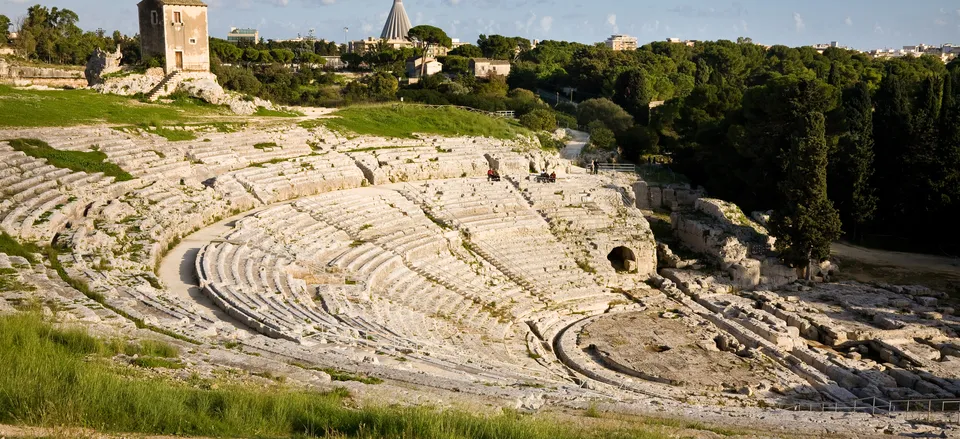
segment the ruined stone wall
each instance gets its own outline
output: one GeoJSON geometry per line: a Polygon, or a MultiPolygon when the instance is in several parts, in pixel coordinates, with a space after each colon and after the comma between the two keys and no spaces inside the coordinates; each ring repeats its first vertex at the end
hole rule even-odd
{"type": "Polygon", "coordinates": [[[20,86],[41,85],[55,87],[66,87],[66,86],[78,88],[85,87],[87,83],[82,71],[76,70],[22,66],[8,63],[0,58],[0,83],[20,86]]]}

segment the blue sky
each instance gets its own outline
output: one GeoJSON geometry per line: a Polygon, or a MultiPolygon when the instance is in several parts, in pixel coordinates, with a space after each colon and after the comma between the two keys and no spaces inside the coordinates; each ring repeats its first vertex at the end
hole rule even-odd
{"type": "MultiPolygon", "coordinates": [[[[951,42],[960,44],[960,2],[953,0],[915,0],[910,2],[891,0],[741,0],[735,1],[711,0],[403,0],[413,24],[430,24],[444,28],[451,37],[472,42],[482,33],[591,43],[601,41],[614,32],[631,34],[646,42],[672,37],[703,40],[734,39],[739,36],[749,36],[759,43],[797,46],[836,40],[842,44],[861,49],[893,47],[919,43],[936,44],[951,42]]],[[[350,28],[349,39],[378,36],[393,0],[207,0],[211,8],[210,33],[222,38],[231,26],[258,28],[266,38],[292,38],[314,27],[319,37],[342,42],[344,25],[350,28]]],[[[83,29],[118,29],[127,34],[136,34],[136,0],[44,0],[43,5],[69,8],[79,13],[83,29]]],[[[0,0],[0,13],[15,19],[38,0],[0,0]]]]}

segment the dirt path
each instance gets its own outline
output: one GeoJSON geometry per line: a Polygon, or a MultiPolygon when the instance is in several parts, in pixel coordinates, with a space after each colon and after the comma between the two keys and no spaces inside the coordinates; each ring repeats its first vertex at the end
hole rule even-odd
{"type": "Polygon", "coordinates": [[[589,134],[584,132],[568,129],[567,133],[574,139],[566,143],[566,145],[561,152],[561,156],[565,159],[573,161],[576,161],[589,141],[589,134]]]}
{"type": "Polygon", "coordinates": [[[238,329],[250,331],[247,327],[229,316],[213,303],[200,289],[195,266],[197,256],[201,248],[216,239],[221,238],[233,228],[234,222],[244,217],[252,215],[264,208],[237,215],[226,219],[198,231],[182,239],[180,243],[163,258],[157,275],[167,290],[180,299],[186,302],[193,302],[199,304],[204,313],[210,312],[207,316],[218,320],[232,323],[238,329]]]}
{"type": "Polygon", "coordinates": [[[960,258],[879,250],[860,247],[844,243],[835,243],[832,247],[833,255],[840,265],[841,276],[863,282],[877,281],[898,284],[917,284],[954,294],[955,298],[960,298],[960,258]]]}

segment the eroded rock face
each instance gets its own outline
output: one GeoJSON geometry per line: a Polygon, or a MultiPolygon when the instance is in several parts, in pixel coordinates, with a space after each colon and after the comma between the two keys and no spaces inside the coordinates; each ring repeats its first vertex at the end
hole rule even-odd
{"type": "Polygon", "coordinates": [[[180,90],[184,91],[191,96],[212,104],[227,106],[237,115],[253,115],[259,108],[276,109],[271,102],[255,97],[246,97],[239,94],[226,91],[217,82],[216,76],[210,73],[194,72],[182,72],[175,76],[167,77],[161,68],[152,68],[141,74],[127,74],[109,78],[93,87],[101,93],[126,96],[154,94],[153,98],[168,96],[180,90]]]}
{"type": "MultiPolygon", "coordinates": [[[[716,199],[700,198],[694,204],[694,209],[683,209],[675,211],[671,216],[675,234],[688,249],[709,256],[732,276],[734,282],[739,288],[750,289],[762,285],[774,287],[796,281],[796,271],[779,263],[773,250],[773,240],[764,227],[746,217],[735,204],[716,199]]],[[[825,270],[831,269],[825,265],[825,270]]]]}
{"type": "Polygon", "coordinates": [[[122,59],[122,55],[119,46],[116,52],[110,53],[104,51],[98,47],[87,62],[84,74],[88,82],[88,86],[93,86],[102,82],[102,76],[112,73],[120,71],[120,63],[122,59]]]}
{"type": "Polygon", "coordinates": [[[149,93],[160,84],[164,77],[163,69],[159,68],[152,68],[141,74],[135,74],[121,75],[108,78],[93,86],[94,89],[103,94],[112,94],[124,96],[131,96],[139,94],[145,95],[149,93]]]}

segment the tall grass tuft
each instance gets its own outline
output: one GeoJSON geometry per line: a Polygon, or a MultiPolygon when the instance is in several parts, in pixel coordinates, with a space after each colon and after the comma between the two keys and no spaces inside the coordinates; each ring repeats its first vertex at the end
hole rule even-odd
{"type": "Polygon", "coordinates": [[[212,390],[193,388],[187,384],[161,379],[121,375],[109,361],[94,361],[97,357],[112,354],[111,346],[79,329],[58,329],[45,322],[37,312],[0,317],[0,409],[0,423],[58,427],[85,427],[105,432],[232,437],[279,437],[302,436],[354,438],[470,438],[485,439],[662,438],[667,436],[641,431],[582,430],[545,420],[533,419],[511,412],[488,418],[455,411],[438,411],[426,408],[379,407],[356,409],[346,407],[343,400],[350,395],[341,390],[326,393],[289,390],[281,387],[262,389],[235,387],[212,390]]]}
{"type": "Polygon", "coordinates": [[[37,261],[34,255],[42,252],[41,249],[33,244],[20,242],[5,232],[0,232],[0,252],[8,255],[9,256],[17,256],[25,258],[32,263],[36,263],[37,261]]]}

